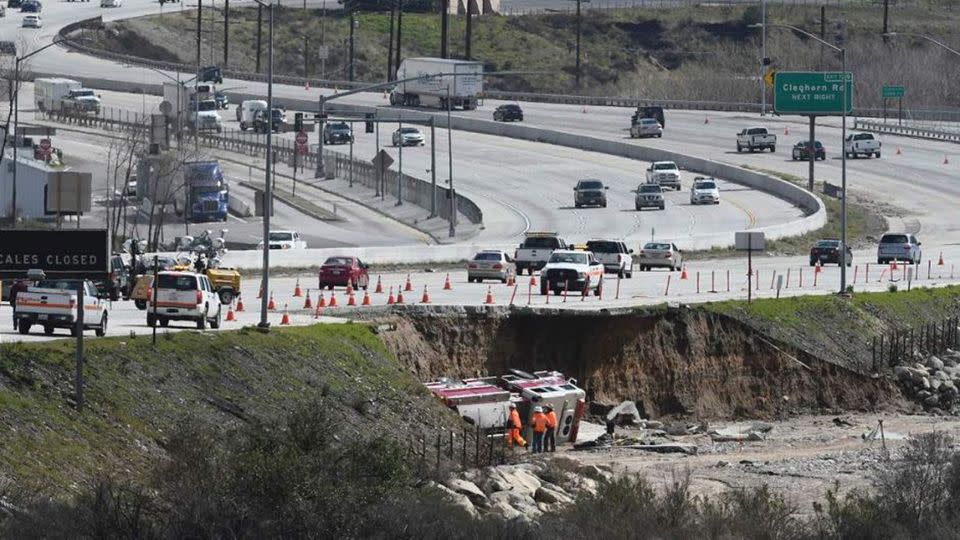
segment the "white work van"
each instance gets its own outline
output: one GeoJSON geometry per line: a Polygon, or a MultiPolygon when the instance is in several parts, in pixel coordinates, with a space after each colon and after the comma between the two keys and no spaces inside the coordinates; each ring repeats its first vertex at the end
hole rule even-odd
{"type": "Polygon", "coordinates": [[[42,111],[50,110],[55,111],[60,110],[62,100],[70,94],[71,90],[78,90],[82,88],[82,84],[78,81],[64,78],[39,78],[34,80],[34,101],[36,108],[42,111]]]}
{"type": "Polygon", "coordinates": [[[240,125],[240,129],[244,131],[253,126],[255,117],[257,112],[263,110],[267,110],[267,102],[263,100],[245,100],[236,109],[237,120],[240,125]]]}

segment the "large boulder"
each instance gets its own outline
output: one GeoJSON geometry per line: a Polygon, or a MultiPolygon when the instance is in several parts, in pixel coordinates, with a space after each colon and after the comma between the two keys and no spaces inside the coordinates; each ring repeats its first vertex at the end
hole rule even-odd
{"type": "Polygon", "coordinates": [[[479,513],[468,497],[462,494],[455,492],[446,486],[441,484],[430,482],[431,486],[436,488],[442,492],[454,505],[463,509],[472,517],[475,519],[479,517],[479,513]]]}
{"type": "Polygon", "coordinates": [[[555,486],[553,488],[544,486],[538,489],[533,497],[536,502],[550,504],[568,504],[573,502],[573,498],[555,486]]]}
{"type": "Polygon", "coordinates": [[[455,478],[451,478],[443,483],[448,488],[454,492],[465,496],[475,505],[485,505],[487,502],[487,496],[483,491],[472,482],[465,480],[455,478]]]}
{"type": "Polygon", "coordinates": [[[612,474],[609,472],[595,465],[582,465],[577,469],[577,473],[585,477],[597,481],[612,479],[612,474]]]}
{"type": "MultiPolygon", "coordinates": [[[[513,491],[499,492],[490,496],[491,506],[500,509],[511,508],[517,512],[522,516],[532,520],[539,518],[542,512],[532,497],[513,491]]],[[[511,519],[516,516],[508,516],[509,512],[502,514],[507,519],[511,519]]]]}
{"type": "Polygon", "coordinates": [[[488,509],[492,512],[501,516],[506,520],[511,520],[520,517],[521,513],[511,505],[509,495],[507,492],[502,491],[492,494],[489,498],[490,505],[488,509]]]}

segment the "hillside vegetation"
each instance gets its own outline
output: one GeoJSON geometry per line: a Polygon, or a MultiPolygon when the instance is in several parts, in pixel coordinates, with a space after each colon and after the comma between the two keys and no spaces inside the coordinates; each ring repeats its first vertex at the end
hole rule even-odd
{"type": "MultiPolygon", "coordinates": [[[[760,31],[747,27],[760,19],[757,6],[699,6],[694,9],[658,10],[587,10],[583,19],[583,86],[574,85],[575,17],[568,13],[516,16],[479,16],[474,21],[473,58],[485,62],[488,71],[523,70],[537,73],[491,79],[487,87],[521,91],[633,96],[662,99],[758,102],[760,31]]],[[[886,44],[881,36],[882,6],[852,3],[826,9],[825,39],[847,46],[848,68],[855,73],[856,107],[881,107],[880,89],[883,84],[907,84],[906,108],[960,106],[960,89],[942,82],[960,77],[960,65],[952,55],[927,43],[905,37],[892,38],[886,44]]],[[[275,58],[277,73],[321,78],[321,64],[316,55],[321,40],[331,49],[322,75],[328,79],[347,79],[348,25],[344,13],[329,10],[324,19],[320,10],[278,9],[275,58]]],[[[107,24],[107,32],[84,32],[86,42],[123,53],[195,63],[196,11],[184,10],[107,24]]],[[[357,80],[380,81],[386,78],[390,14],[363,12],[357,14],[355,72],[357,80]]],[[[839,55],[806,38],[782,29],[769,28],[767,44],[773,67],[783,70],[839,69],[839,55]]],[[[891,31],[924,33],[956,45],[956,29],[960,24],[960,11],[936,3],[891,8],[891,31]]],[[[229,67],[252,71],[256,68],[256,9],[231,9],[229,67]]],[[[439,55],[440,27],[438,14],[407,13],[403,18],[403,57],[439,55]]],[[[223,14],[221,9],[205,10],[202,55],[203,63],[223,63],[223,14]]],[[[819,7],[775,5],[768,8],[769,22],[794,25],[819,34],[819,7]]],[[[464,57],[465,18],[451,18],[451,49],[454,57],[464,57]]],[[[266,70],[266,29],[264,25],[261,72],[266,70]]]]}

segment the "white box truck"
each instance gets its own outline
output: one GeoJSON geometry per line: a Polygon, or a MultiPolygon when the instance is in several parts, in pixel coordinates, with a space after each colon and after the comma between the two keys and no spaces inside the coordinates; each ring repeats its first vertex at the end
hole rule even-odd
{"type": "Polygon", "coordinates": [[[412,78],[416,79],[398,83],[390,94],[390,105],[418,106],[422,105],[446,109],[448,94],[451,108],[461,108],[465,110],[476,109],[483,86],[483,64],[479,62],[436,58],[409,58],[402,61],[398,70],[396,80],[401,81],[412,78]]]}
{"type": "Polygon", "coordinates": [[[78,81],[64,78],[39,78],[34,80],[34,90],[35,106],[42,111],[48,110],[57,111],[61,108],[60,102],[69,95],[71,90],[78,90],[82,88],[82,84],[78,81]]]}

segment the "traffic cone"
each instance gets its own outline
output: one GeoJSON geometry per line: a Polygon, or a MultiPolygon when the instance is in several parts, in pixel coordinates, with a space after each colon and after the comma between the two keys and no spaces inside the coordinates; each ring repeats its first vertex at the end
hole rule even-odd
{"type": "Polygon", "coordinates": [[[371,300],[368,291],[365,290],[361,305],[364,306],[370,306],[371,304],[371,300]]]}
{"type": "Polygon", "coordinates": [[[789,126],[785,126],[784,131],[784,135],[789,135],[789,126]]]}
{"type": "Polygon", "coordinates": [[[348,279],[348,282],[346,286],[346,295],[352,295],[354,291],[352,285],[352,284],[348,279]]]}
{"type": "Polygon", "coordinates": [[[944,266],[944,261],[942,251],[941,251],[939,255],[938,266],[944,266]]]}
{"type": "Polygon", "coordinates": [[[404,300],[402,288],[403,287],[399,286],[397,288],[396,303],[399,304],[403,304],[404,300]]]}
{"type": "Polygon", "coordinates": [[[707,124],[709,124],[709,117],[705,115],[704,122],[705,126],[707,124]]]}
{"type": "Polygon", "coordinates": [[[309,91],[310,89],[310,83],[308,79],[305,84],[305,91],[309,91]]]}
{"type": "Polygon", "coordinates": [[[244,304],[242,300],[242,298],[238,297],[236,311],[239,312],[243,312],[244,310],[244,304]]]}
{"type": "Polygon", "coordinates": [[[287,305],[285,304],[281,320],[280,325],[290,325],[290,320],[287,309],[287,305]]]}
{"type": "Polygon", "coordinates": [[[387,305],[391,305],[395,303],[395,298],[393,292],[393,287],[391,286],[389,291],[389,295],[387,301],[387,305]]]}
{"type": "Polygon", "coordinates": [[[901,147],[898,146],[896,151],[896,155],[902,155],[902,152],[901,147]]]}
{"type": "Polygon", "coordinates": [[[582,107],[581,112],[582,114],[586,114],[587,112],[587,111],[586,107],[582,107]]]}
{"type": "Polygon", "coordinates": [[[896,271],[898,268],[897,261],[896,259],[890,263],[890,268],[891,272],[894,271],[896,271]]]}
{"type": "Polygon", "coordinates": [[[683,267],[682,270],[680,279],[683,280],[687,280],[688,278],[687,272],[685,267],[683,267]]]}
{"type": "Polygon", "coordinates": [[[303,307],[303,309],[311,309],[313,306],[309,291],[308,289],[303,307]]]}
{"type": "Polygon", "coordinates": [[[225,319],[227,322],[231,322],[236,320],[234,312],[232,305],[228,307],[228,311],[225,319]]]}
{"type": "Polygon", "coordinates": [[[430,300],[427,289],[427,285],[424,285],[424,289],[421,301],[422,304],[427,304],[431,303],[430,300]]]}
{"type": "Polygon", "coordinates": [[[337,307],[337,301],[335,295],[335,291],[331,291],[331,296],[330,300],[328,304],[328,307],[332,308],[337,307]]]}
{"type": "Polygon", "coordinates": [[[943,164],[945,165],[949,164],[949,160],[947,154],[945,154],[944,157],[943,164]]]}
{"type": "Polygon", "coordinates": [[[452,285],[450,279],[449,273],[447,273],[443,287],[443,290],[452,290],[452,285]]]}
{"type": "Polygon", "coordinates": [[[276,306],[272,293],[271,293],[269,298],[268,305],[268,310],[275,310],[276,306]]]}
{"type": "Polygon", "coordinates": [[[299,278],[297,278],[295,286],[295,288],[293,296],[296,297],[301,297],[302,295],[302,291],[299,282],[299,278]]]}
{"type": "Polygon", "coordinates": [[[357,304],[356,305],[355,295],[351,292],[348,296],[348,301],[347,305],[350,306],[356,306],[357,304]]]}
{"type": "Polygon", "coordinates": [[[821,262],[817,261],[815,267],[815,274],[818,274],[822,272],[822,268],[820,263],[821,262]]]}
{"type": "Polygon", "coordinates": [[[322,291],[322,289],[319,295],[319,298],[317,306],[319,308],[323,308],[327,306],[326,300],[322,291]]]}
{"type": "Polygon", "coordinates": [[[383,293],[383,289],[381,279],[381,278],[378,274],[378,278],[376,287],[374,292],[377,294],[381,294],[383,293]]]}
{"type": "Polygon", "coordinates": [[[406,283],[403,290],[406,292],[410,292],[414,290],[413,289],[409,273],[407,277],[406,283]]]}
{"type": "Polygon", "coordinates": [[[506,285],[509,286],[514,286],[515,284],[515,280],[514,276],[510,275],[508,277],[506,285]]]}
{"type": "Polygon", "coordinates": [[[529,284],[530,287],[536,287],[537,285],[537,280],[535,276],[531,275],[530,277],[529,284]]]}
{"type": "Polygon", "coordinates": [[[494,300],[492,292],[492,289],[489,285],[485,300],[485,304],[489,305],[493,305],[495,303],[494,300]]]}

